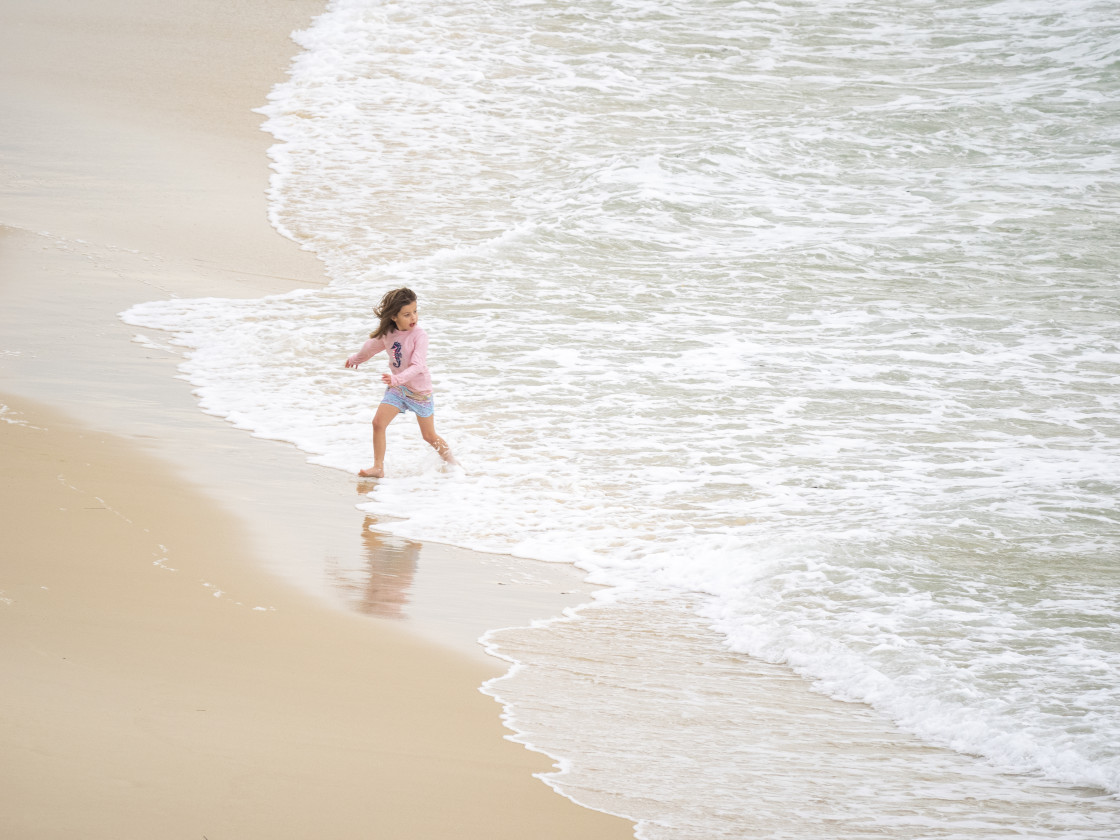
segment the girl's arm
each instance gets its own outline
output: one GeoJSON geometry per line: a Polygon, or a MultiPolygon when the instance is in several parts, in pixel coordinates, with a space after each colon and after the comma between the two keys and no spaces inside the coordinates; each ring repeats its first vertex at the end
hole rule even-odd
{"type": "Polygon", "coordinates": [[[426,357],[428,346],[428,338],[426,332],[420,332],[417,336],[411,354],[408,367],[396,374],[390,374],[390,384],[396,386],[402,385],[407,383],[428,370],[426,363],[426,357]]]}
{"type": "Polygon", "coordinates": [[[345,363],[345,368],[356,368],[362,363],[384,349],[384,342],[383,338],[369,338],[363,345],[358,352],[350,356],[345,363]]]}

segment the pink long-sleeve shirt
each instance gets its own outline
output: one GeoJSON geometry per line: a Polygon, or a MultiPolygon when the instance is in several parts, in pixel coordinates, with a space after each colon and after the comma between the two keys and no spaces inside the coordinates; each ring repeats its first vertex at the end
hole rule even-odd
{"type": "Polygon", "coordinates": [[[361,364],[384,349],[389,356],[391,384],[395,386],[405,386],[413,392],[426,393],[432,390],[431,378],[426,362],[428,339],[426,332],[420,326],[415,326],[409,331],[396,330],[378,338],[372,338],[366,341],[358,352],[349,357],[348,364],[354,366],[361,364]]]}

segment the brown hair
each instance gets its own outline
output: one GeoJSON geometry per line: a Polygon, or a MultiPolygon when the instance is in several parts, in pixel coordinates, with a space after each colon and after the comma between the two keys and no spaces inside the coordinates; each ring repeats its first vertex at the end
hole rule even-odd
{"type": "Polygon", "coordinates": [[[370,338],[378,338],[398,330],[394,319],[404,307],[417,301],[417,296],[413,291],[407,288],[399,288],[386,293],[374,311],[380,322],[376,330],[370,333],[370,338]]]}

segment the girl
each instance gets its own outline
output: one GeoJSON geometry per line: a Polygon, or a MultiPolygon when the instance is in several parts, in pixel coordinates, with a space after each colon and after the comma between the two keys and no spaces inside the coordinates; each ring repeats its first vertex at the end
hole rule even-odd
{"type": "Polygon", "coordinates": [[[446,463],[455,464],[448,444],[436,434],[434,422],[434,402],[430,375],[426,363],[428,340],[426,332],[418,326],[416,294],[406,287],[387,292],[375,310],[380,322],[360,350],[345,361],[345,368],[354,368],[384,349],[388,353],[391,373],[382,374],[381,380],[388,386],[373,419],[374,466],[359,471],[359,476],[379,478],[384,476],[383,464],[386,447],[386,428],[401,411],[413,411],[416,415],[423,439],[432,446],[446,463]]]}

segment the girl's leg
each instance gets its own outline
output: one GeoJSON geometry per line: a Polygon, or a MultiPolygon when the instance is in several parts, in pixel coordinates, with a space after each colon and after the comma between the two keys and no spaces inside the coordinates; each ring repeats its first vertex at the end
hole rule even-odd
{"type": "Polygon", "coordinates": [[[446,463],[453,464],[457,463],[451,453],[449,445],[435,432],[434,415],[427,417],[417,417],[418,423],[424,440],[435,449],[440,456],[446,463]]]}
{"type": "Polygon", "coordinates": [[[374,477],[379,478],[384,476],[384,469],[383,465],[386,448],[386,428],[400,412],[396,407],[386,403],[380,403],[372,422],[373,432],[374,466],[360,471],[359,475],[363,477],[374,477]]]}

